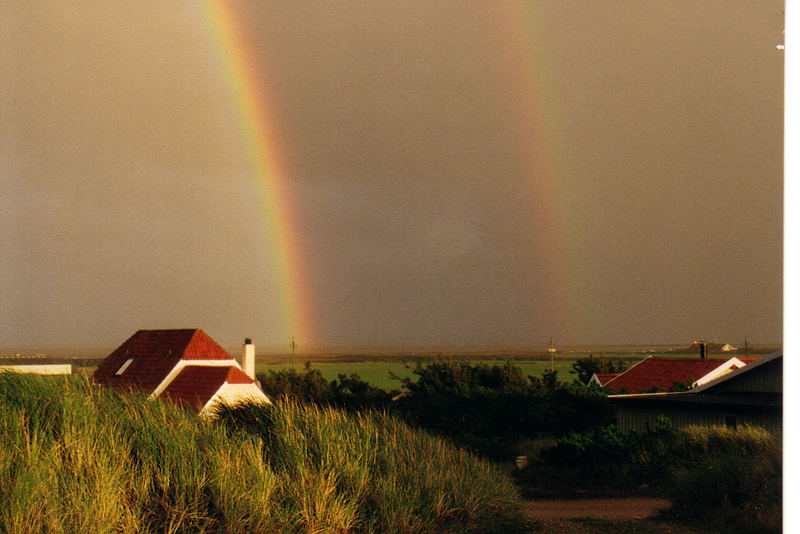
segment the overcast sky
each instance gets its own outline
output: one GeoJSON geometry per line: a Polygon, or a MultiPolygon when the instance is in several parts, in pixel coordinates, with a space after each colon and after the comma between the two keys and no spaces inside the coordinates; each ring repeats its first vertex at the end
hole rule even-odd
{"type": "MultiPolygon", "coordinates": [[[[767,344],[781,341],[783,54],[783,2],[770,0],[612,1],[557,0],[512,4],[483,2],[244,2],[233,9],[248,38],[248,53],[264,79],[286,168],[307,266],[303,290],[309,297],[308,339],[298,339],[299,350],[388,347],[528,348],[548,345],[688,343],[696,339],[767,344]]],[[[242,125],[206,15],[192,2],[11,2],[0,4],[0,346],[117,346],[139,328],[199,327],[226,346],[249,335],[260,347],[285,349],[291,341],[276,304],[280,299],[254,172],[245,146],[242,125]]]]}

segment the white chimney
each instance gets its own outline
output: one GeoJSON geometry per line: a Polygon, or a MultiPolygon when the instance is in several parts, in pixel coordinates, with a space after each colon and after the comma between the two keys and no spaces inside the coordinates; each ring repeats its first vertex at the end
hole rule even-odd
{"type": "Polygon", "coordinates": [[[244,342],[242,353],[242,360],[241,364],[243,370],[251,379],[255,379],[255,348],[250,338],[246,338],[244,342]]]}

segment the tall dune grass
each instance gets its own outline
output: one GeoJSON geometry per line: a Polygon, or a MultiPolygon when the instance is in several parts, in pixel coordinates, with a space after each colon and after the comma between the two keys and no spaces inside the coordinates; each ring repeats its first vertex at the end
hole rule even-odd
{"type": "Polygon", "coordinates": [[[39,532],[234,532],[366,533],[371,532],[512,532],[524,529],[519,502],[511,482],[489,464],[382,414],[349,414],[282,401],[273,406],[223,407],[218,421],[204,421],[172,404],[96,387],[86,377],[36,377],[0,373],[0,524],[0,532],[16,533],[39,532]]]}
{"type": "Polygon", "coordinates": [[[719,531],[750,533],[765,533],[780,532],[782,519],[782,453],[779,441],[763,428],[744,425],[737,428],[692,426],[680,430],[670,452],[677,461],[671,470],[666,490],[673,503],[673,513],[679,517],[690,520],[702,518],[719,531]]]}

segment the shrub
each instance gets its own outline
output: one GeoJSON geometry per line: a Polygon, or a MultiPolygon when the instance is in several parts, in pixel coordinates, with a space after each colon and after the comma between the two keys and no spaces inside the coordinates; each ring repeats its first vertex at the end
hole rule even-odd
{"type": "Polygon", "coordinates": [[[572,369],[576,372],[577,376],[576,380],[582,384],[587,384],[594,373],[618,373],[624,371],[631,363],[624,360],[616,358],[612,359],[599,358],[589,357],[582,358],[575,360],[572,364],[572,369]]]}
{"type": "Polygon", "coordinates": [[[265,393],[272,398],[284,398],[321,405],[331,405],[347,409],[355,410],[367,408],[386,408],[391,402],[391,398],[399,392],[387,392],[371,385],[364,381],[355,373],[348,375],[340,374],[337,379],[329,382],[318,369],[312,369],[311,362],[306,362],[303,372],[299,373],[293,369],[275,371],[271,370],[267,373],[259,373],[257,377],[265,393]]]}
{"type": "Polygon", "coordinates": [[[273,398],[285,398],[323,406],[335,406],[354,411],[366,409],[386,410],[415,426],[448,438],[458,445],[490,458],[507,460],[517,455],[517,443],[524,439],[552,434],[561,435],[571,431],[583,431],[614,422],[613,413],[604,391],[579,384],[562,384],[555,372],[547,372],[541,379],[525,375],[520,368],[512,364],[494,365],[456,361],[448,362],[417,363],[411,378],[401,379],[408,394],[398,396],[396,392],[387,392],[362,381],[358,375],[339,375],[338,379],[329,382],[307,362],[303,373],[292,370],[271,371],[257,375],[265,392],[273,398]]]}
{"type": "Polygon", "coordinates": [[[660,428],[653,432],[645,434],[623,433],[614,426],[604,426],[585,433],[570,433],[557,440],[556,445],[541,451],[539,458],[518,477],[527,485],[564,491],[576,488],[595,492],[616,491],[629,491],[645,484],[657,486],[664,476],[669,444],[673,437],[669,429],[660,428]]]}
{"type": "Polygon", "coordinates": [[[401,399],[392,407],[408,421],[415,425],[448,437],[460,445],[490,457],[498,459],[509,459],[515,455],[516,443],[524,439],[552,434],[561,435],[571,431],[586,430],[613,422],[613,411],[603,391],[578,384],[564,384],[559,381],[555,372],[547,374],[541,379],[524,375],[520,369],[510,363],[502,366],[479,363],[454,362],[442,363],[418,364],[414,371],[416,377],[405,379],[404,384],[411,394],[401,399]]]}

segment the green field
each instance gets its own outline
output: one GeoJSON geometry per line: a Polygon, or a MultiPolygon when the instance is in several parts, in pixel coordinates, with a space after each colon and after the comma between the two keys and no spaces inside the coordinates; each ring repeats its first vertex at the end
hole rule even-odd
{"type": "MultiPolygon", "coordinates": [[[[399,380],[391,378],[391,373],[401,378],[412,377],[415,363],[404,363],[396,361],[364,361],[362,362],[330,362],[312,363],[312,368],[320,371],[325,379],[330,381],[337,378],[339,374],[349,375],[355,373],[363,380],[374,386],[387,390],[400,389],[401,385],[399,380]]],[[[514,365],[520,367],[525,374],[540,377],[544,371],[551,369],[551,363],[547,361],[514,361],[514,365]]],[[[556,359],[553,363],[553,367],[562,381],[571,381],[575,376],[571,366],[574,360],[556,359]]],[[[259,365],[255,368],[257,373],[271,371],[293,368],[291,363],[259,365]]],[[[504,362],[493,360],[477,360],[487,364],[503,365],[504,362]]],[[[304,364],[296,363],[295,368],[299,372],[304,371],[304,364]]]]}
{"type": "MultiPolygon", "coordinates": [[[[302,373],[306,361],[310,359],[312,368],[320,371],[325,379],[329,381],[336,379],[340,374],[349,375],[355,373],[363,380],[374,386],[387,390],[401,389],[400,381],[392,378],[391,374],[401,378],[412,377],[416,362],[467,361],[474,363],[480,362],[492,365],[503,365],[508,361],[521,368],[525,374],[538,377],[551,368],[558,372],[558,378],[564,382],[572,381],[576,376],[572,368],[572,363],[580,358],[592,357],[596,359],[624,359],[631,365],[649,356],[667,358],[698,358],[696,353],[589,353],[557,354],[552,361],[546,356],[525,357],[521,355],[508,355],[508,359],[501,356],[459,355],[451,358],[435,357],[427,358],[413,357],[405,358],[394,355],[384,356],[373,355],[345,356],[297,357],[293,368],[302,373]]],[[[279,362],[275,364],[275,357],[270,357],[267,363],[256,364],[256,373],[265,373],[270,370],[275,371],[292,368],[293,364],[285,357],[279,362]]],[[[737,352],[726,354],[711,354],[715,358],[727,358],[739,355],[737,352]]]]}

